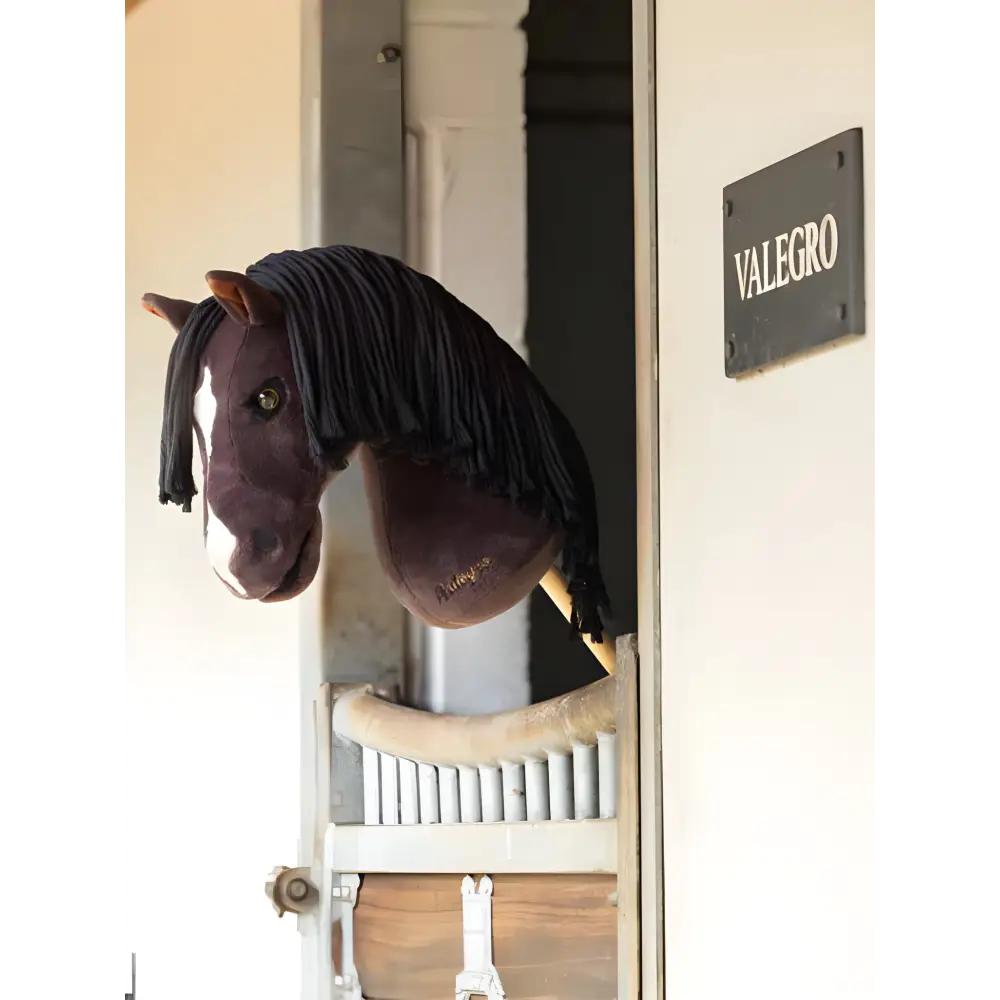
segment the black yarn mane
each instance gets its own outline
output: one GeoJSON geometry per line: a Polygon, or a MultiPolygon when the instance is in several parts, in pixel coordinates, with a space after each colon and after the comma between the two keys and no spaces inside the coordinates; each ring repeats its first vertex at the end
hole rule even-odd
{"type": "MultiPolygon", "coordinates": [[[[599,565],[596,500],[588,463],[573,429],[525,363],[485,320],[435,281],[392,258],[356,247],[333,246],[272,254],[247,269],[248,276],[273,293],[281,303],[311,450],[318,463],[342,469],[354,445],[363,442],[376,451],[400,453],[418,461],[435,461],[471,485],[507,499],[533,514],[542,512],[566,533],[561,563],[573,604],[572,629],[601,642],[601,611],[610,605],[599,565]]],[[[196,490],[193,478],[193,398],[203,350],[226,313],[211,296],[197,305],[177,337],[168,364],[161,440],[160,503],[173,502],[189,512],[196,490]]]]}

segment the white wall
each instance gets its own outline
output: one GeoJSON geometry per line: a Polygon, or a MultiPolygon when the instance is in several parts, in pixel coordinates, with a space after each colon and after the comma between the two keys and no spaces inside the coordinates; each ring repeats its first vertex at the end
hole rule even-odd
{"type": "MultiPolygon", "coordinates": [[[[872,78],[876,59],[867,0],[758,0],[659,0],[657,14],[663,699],[666,967],[667,1000],[722,1000],[763,997],[773,1000],[855,1000],[866,994],[871,872],[868,861],[873,661],[873,374],[871,338],[739,384],[722,375],[722,186],[846,128],[872,126],[872,78]]],[[[868,276],[869,294],[878,295],[878,275],[868,276]]]]}
{"type": "MultiPolygon", "coordinates": [[[[526,358],[526,174],[522,79],[527,44],[518,24],[527,11],[527,0],[411,0],[405,5],[404,76],[407,141],[409,264],[432,276],[489,321],[505,340],[526,358]]],[[[473,714],[517,708],[530,702],[528,627],[528,599],[483,625],[460,630],[421,629],[425,636],[417,698],[422,706],[438,712],[473,714]]]]}
{"type": "Polygon", "coordinates": [[[207,294],[202,275],[211,268],[241,269],[266,253],[299,245],[299,5],[287,0],[146,0],[126,20],[126,267],[123,300],[127,338],[126,468],[127,614],[131,843],[128,918],[143,1000],[271,999],[297,995],[300,959],[294,919],[277,920],[261,889],[271,864],[295,864],[299,811],[298,653],[295,603],[267,607],[234,600],[213,575],[202,548],[200,506],[191,516],[157,504],[158,441],[165,365],[172,337],[168,326],[139,309],[139,297],[146,291],[199,299],[207,294]]]}

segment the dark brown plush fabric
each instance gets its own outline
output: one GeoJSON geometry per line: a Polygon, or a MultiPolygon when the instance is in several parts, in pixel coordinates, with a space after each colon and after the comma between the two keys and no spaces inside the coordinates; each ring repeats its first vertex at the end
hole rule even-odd
{"type": "Polygon", "coordinates": [[[231,368],[232,379],[220,381],[227,406],[226,441],[213,442],[205,500],[239,541],[229,568],[250,596],[263,600],[293,596],[309,584],[315,571],[319,494],[327,480],[361,449],[374,528],[390,585],[401,601],[423,620],[455,628],[492,618],[523,598],[558,555],[573,602],[573,628],[601,641],[601,609],[608,606],[598,555],[596,502],[586,458],[572,428],[520,357],[479,316],[432,280],[397,261],[359,248],[338,246],[273,254],[241,273],[209,272],[212,297],[196,305],[147,295],[144,304],[180,327],[166,375],[161,453],[160,499],[189,509],[193,498],[191,404],[207,359],[215,380],[231,368]],[[280,386],[283,409],[263,421],[252,400],[272,382],[280,386]]]}
{"type": "Polygon", "coordinates": [[[395,596],[409,611],[428,624],[450,629],[481,623],[514,606],[530,592],[557,557],[563,538],[541,514],[532,517],[505,500],[483,493],[451,475],[438,463],[415,463],[402,456],[377,457],[364,446],[359,452],[379,559],[395,596]]]}
{"type": "MultiPolygon", "coordinates": [[[[298,595],[313,580],[319,564],[322,529],[318,503],[332,473],[311,454],[288,344],[279,309],[241,276],[212,272],[210,285],[226,308],[198,360],[197,392],[209,377],[217,414],[206,441],[196,424],[194,430],[206,474],[203,487],[204,524],[207,528],[209,508],[237,540],[228,568],[244,590],[236,596],[272,603],[298,595]],[[255,404],[259,391],[273,388],[281,402],[273,415],[264,414],[255,404]]],[[[183,325],[196,307],[191,304],[147,295],[144,306],[172,323],[183,325]]]]}
{"type": "MultiPolygon", "coordinates": [[[[211,460],[205,464],[204,502],[238,540],[229,568],[242,585],[248,598],[274,602],[295,596],[314,578],[319,562],[322,529],[317,508],[330,471],[316,462],[310,452],[284,330],[277,326],[244,327],[228,316],[221,322],[202,357],[207,371],[212,373],[218,411],[212,433],[211,460]],[[262,417],[253,400],[262,386],[275,389],[282,403],[273,417],[262,417]]],[[[199,445],[205,463],[205,444],[199,437],[199,445]]]]}

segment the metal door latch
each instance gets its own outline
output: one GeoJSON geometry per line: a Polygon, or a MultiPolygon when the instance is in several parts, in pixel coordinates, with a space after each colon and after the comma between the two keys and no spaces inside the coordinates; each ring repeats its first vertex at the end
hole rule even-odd
{"type": "Polygon", "coordinates": [[[333,976],[332,987],[332,996],[337,1000],[363,1000],[358,971],[355,964],[354,943],[354,926],[353,913],[359,897],[360,877],[356,874],[341,874],[338,880],[340,885],[333,885],[330,893],[333,915],[339,918],[341,929],[341,960],[339,964],[339,972],[333,976]]]}
{"type": "Polygon", "coordinates": [[[456,1000],[470,1000],[475,996],[483,996],[497,1000],[505,1000],[506,996],[497,971],[493,964],[492,941],[492,901],[493,883],[489,876],[483,875],[477,890],[473,877],[465,876],[462,881],[464,970],[456,976],[456,1000]]]}

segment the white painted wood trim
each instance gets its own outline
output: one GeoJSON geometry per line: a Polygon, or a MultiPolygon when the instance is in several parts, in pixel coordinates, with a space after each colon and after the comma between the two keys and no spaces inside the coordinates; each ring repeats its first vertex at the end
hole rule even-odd
{"type": "Polygon", "coordinates": [[[528,0],[489,0],[485,3],[468,0],[406,0],[407,21],[410,25],[481,29],[488,28],[516,28],[528,11],[528,0]]]}
{"type": "Polygon", "coordinates": [[[657,0],[632,0],[635,272],[635,307],[638,605],[638,747],[640,858],[639,866],[641,963],[639,993],[645,1000],[663,1000],[665,993],[665,964],[662,739],[660,552],[659,331],[658,296],[658,228],[656,98],[657,0]]]}
{"type": "Polygon", "coordinates": [[[324,863],[326,872],[343,873],[454,874],[476,873],[503,874],[554,874],[617,873],[617,824],[615,820],[560,821],[399,826],[329,825],[325,838],[324,863]]]}

